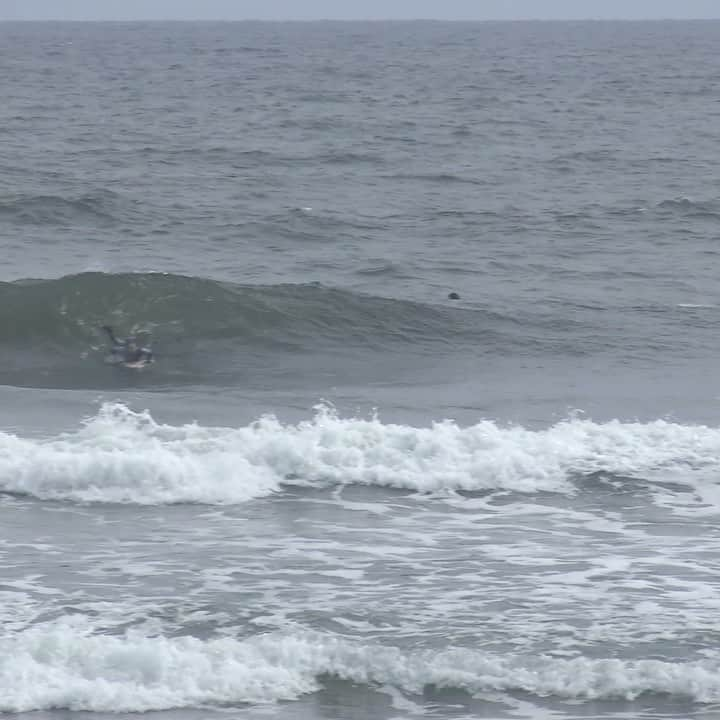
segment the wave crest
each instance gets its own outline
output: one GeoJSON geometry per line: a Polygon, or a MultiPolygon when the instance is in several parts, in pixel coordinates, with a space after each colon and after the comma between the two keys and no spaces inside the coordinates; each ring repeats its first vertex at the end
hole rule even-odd
{"type": "Polygon", "coordinates": [[[488,420],[465,428],[447,420],[420,428],[368,419],[341,418],[323,406],[312,419],[292,426],[269,415],[241,428],[213,428],[194,424],[175,426],[157,423],[148,412],[137,413],[120,404],[107,404],[78,431],[43,440],[25,439],[9,433],[0,433],[0,491],[63,501],[147,504],[186,503],[233,504],[268,495],[287,485],[359,484],[425,493],[462,491],[469,492],[495,491],[571,493],[579,490],[573,479],[608,472],[628,478],[675,477],[681,472],[686,482],[695,473],[714,469],[720,450],[720,429],[673,424],[660,420],[646,424],[613,422],[599,424],[588,420],[567,420],[544,430],[504,427],[488,420]]]}

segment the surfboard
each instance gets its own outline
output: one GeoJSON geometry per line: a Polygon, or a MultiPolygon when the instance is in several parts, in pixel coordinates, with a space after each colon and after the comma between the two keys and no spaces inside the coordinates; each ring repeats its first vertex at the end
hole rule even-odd
{"type": "Polygon", "coordinates": [[[143,359],[138,361],[132,362],[126,362],[120,363],[122,366],[131,369],[140,369],[152,364],[152,360],[143,359]]]}
{"type": "Polygon", "coordinates": [[[105,363],[110,365],[124,367],[130,369],[141,369],[153,363],[154,361],[152,357],[148,358],[144,358],[140,360],[132,362],[126,362],[117,356],[112,354],[105,357],[105,363]]]}

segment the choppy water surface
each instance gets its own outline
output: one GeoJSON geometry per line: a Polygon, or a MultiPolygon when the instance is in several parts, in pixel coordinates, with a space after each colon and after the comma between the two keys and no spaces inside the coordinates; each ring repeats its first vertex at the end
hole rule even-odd
{"type": "Polygon", "coordinates": [[[720,537],[717,241],[718,225],[715,58],[720,22],[692,23],[0,24],[0,583],[0,711],[53,720],[81,711],[132,715],[152,709],[173,720],[237,718],[675,718],[720,716],[719,591],[720,537]],[[140,373],[106,365],[101,324],[151,339],[158,362],[140,373]]]}

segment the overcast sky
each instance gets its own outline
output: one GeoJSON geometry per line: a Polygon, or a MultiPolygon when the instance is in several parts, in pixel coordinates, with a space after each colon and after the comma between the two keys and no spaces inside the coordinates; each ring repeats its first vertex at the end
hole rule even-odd
{"type": "Polygon", "coordinates": [[[720,0],[0,0],[0,20],[17,19],[113,20],[152,19],[399,19],[422,18],[451,19],[516,19],[529,18],[552,19],[619,18],[707,18],[720,17],[720,0]]]}

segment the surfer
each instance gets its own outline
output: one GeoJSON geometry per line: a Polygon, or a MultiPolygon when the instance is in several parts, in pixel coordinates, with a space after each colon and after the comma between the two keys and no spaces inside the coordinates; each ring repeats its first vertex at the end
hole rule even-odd
{"type": "Polygon", "coordinates": [[[130,336],[124,339],[120,339],[116,337],[111,326],[105,325],[101,327],[109,337],[111,344],[110,352],[106,361],[112,364],[130,364],[141,363],[146,364],[153,361],[153,352],[147,347],[143,347],[139,346],[134,336],[130,336]]]}

